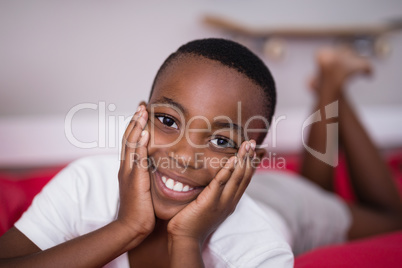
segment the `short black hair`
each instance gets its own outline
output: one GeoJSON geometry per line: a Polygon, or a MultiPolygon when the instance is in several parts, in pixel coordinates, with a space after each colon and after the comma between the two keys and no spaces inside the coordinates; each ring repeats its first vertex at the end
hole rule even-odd
{"type": "Polygon", "coordinates": [[[210,38],[206,39],[201,39],[192,41],[183,45],[175,52],[168,57],[161,66],[156,75],[151,89],[150,98],[151,98],[156,82],[159,77],[166,68],[176,59],[184,55],[191,55],[200,56],[208,59],[217,61],[224,65],[237,71],[243,74],[262,89],[265,97],[265,107],[266,117],[269,123],[271,123],[276,104],[276,89],[274,80],[272,75],[268,68],[260,58],[243,45],[230,40],[218,38],[210,38]]]}

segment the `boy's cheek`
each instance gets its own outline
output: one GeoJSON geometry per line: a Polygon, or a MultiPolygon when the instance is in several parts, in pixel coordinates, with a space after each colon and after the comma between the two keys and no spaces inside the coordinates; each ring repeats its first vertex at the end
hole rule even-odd
{"type": "Polygon", "coordinates": [[[162,152],[167,150],[171,150],[171,149],[174,144],[174,139],[171,139],[156,129],[148,124],[147,127],[146,127],[150,135],[148,144],[147,148],[148,150],[148,154],[151,155],[159,151],[162,152]]]}
{"type": "Polygon", "coordinates": [[[225,165],[229,159],[229,157],[221,157],[221,158],[214,156],[216,157],[207,158],[205,165],[205,166],[208,170],[211,175],[211,178],[214,178],[217,174],[225,165]]]}

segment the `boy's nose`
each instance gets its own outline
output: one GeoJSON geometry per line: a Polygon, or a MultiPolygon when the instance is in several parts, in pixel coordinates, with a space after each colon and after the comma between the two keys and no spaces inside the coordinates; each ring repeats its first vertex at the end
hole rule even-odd
{"type": "Polygon", "coordinates": [[[207,145],[201,145],[198,140],[197,144],[193,139],[189,140],[189,137],[183,136],[178,142],[171,147],[171,151],[169,155],[177,164],[181,168],[186,168],[199,169],[203,167],[203,163],[202,159],[203,153],[203,148],[207,145]]]}

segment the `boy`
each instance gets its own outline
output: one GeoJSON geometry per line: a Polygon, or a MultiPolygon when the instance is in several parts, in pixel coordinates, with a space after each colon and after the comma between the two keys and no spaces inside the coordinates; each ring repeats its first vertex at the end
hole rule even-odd
{"type": "MultiPolygon", "coordinates": [[[[32,207],[0,241],[2,264],[20,266],[101,266],[106,265],[124,267],[200,267],[205,266],[226,267],[290,267],[294,262],[289,244],[297,244],[290,236],[288,217],[278,215],[281,210],[251,191],[259,204],[254,203],[244,192],[253,174],[256,162],[263,157],[264,151],[255,145],[262,143],[274,111],[276,98],[274,82],[269,71],[257,57],[245,48],[230,41],[218,39],[205,39],[191,42],[183,46],[166,60],[156,75],[148,104],[139,107],[125,133],[120,167],[109,157],[97,157],[80,160],[61,172],[34,201],[32,207]]],[[[390,183],[385,183],[384,192],[390,193],[391,198],[366,204],[369,209],[349,209],[339,201],[333,201],[333,211],[346,218],[340,233],[348,231],[347,213],[352,214],[352,224],[349,233],[351,238],[400,228],[400,201],[395,199],[395,190],[390,183]],[[374,229],[362,230],[357,224],[362,220],[379,220],[374,229]]],[[[344,74],[332,73],[335,60],[320,56],[321,74],[316,83],[320,109],[337,98],[343,98],[340,88],[348,75],[362,69],[354,68],[344,74]]],[[[331,184],[330,171],[317,160],[306,157],[306,169],[302,173],[324,188],[331,184]],[[308,174],[311,168],[319,174],[308,174]]],[[[316,141],[310,140],[311,147],[320,147],[323,141],[321,137],[316,137],[316,141]]],[[[323,130],[313,125],[311,136],[318,135],[323,130]]],[[[346,70],[345,61],[341,61],[339,69],[346,70]]],[[[355,118],[349,110],[344,118],[355,118]]],[[[321,193],[321,200],[333,198],[321,193]]],[[[384,170],[377,172],[382,175],[384,170]]]]}
{"type": "Polygon", "coordinates": [[[113,157],[96,157],[80,160],[65,169],[52,180],[37,197],[31,207],[9,232],[1,238],[0,247],[4,265],[21,267],[28,266],[53,267],[66,266],[99,267],[109,263],[109,267],[198,267],[207,266],[223,267],[292,266],[293,256],[290,247],[269,222],[270,218],[246,195],[237,206],[249,182],[255,167],[255,159],[263,157],[264,151],[256,148],[256,142],[262,143],[275,106],[275,88],[271,74],[262,61],[247,49],[233,42],[219,39],[208,39],[191,42],[183,46],[166,60],[156,75],[148,104],[141,104],[124,134],[121,162],[119,166],[113,157]],[[257,129],[265,132],[254,132],[246,133],[245,129],[257,129]],[[236,212],[220,225],[234,210],[237,204],[236,212]],[[249,119],[254,117],[258,119],[246,124],[249,119]]]}

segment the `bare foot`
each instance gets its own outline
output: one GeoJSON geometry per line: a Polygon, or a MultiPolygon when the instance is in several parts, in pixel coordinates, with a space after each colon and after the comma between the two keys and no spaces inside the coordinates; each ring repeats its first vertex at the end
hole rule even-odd
{"type": "Polygon", "coordinates": [[[352,50],[344,47],[338,48],[325,48],[318,51],[316,55],[316,59],[318,67],[318,76],[310,80],[310,87],[316,91],[320,90],[324,83],[328,83],[334,85],[334,87],[340,88],[346,81],[350,77],[358,74],[369,75],[372,71],[372,67],[369,61],[365,58],[358,55],[352,50]]]}

